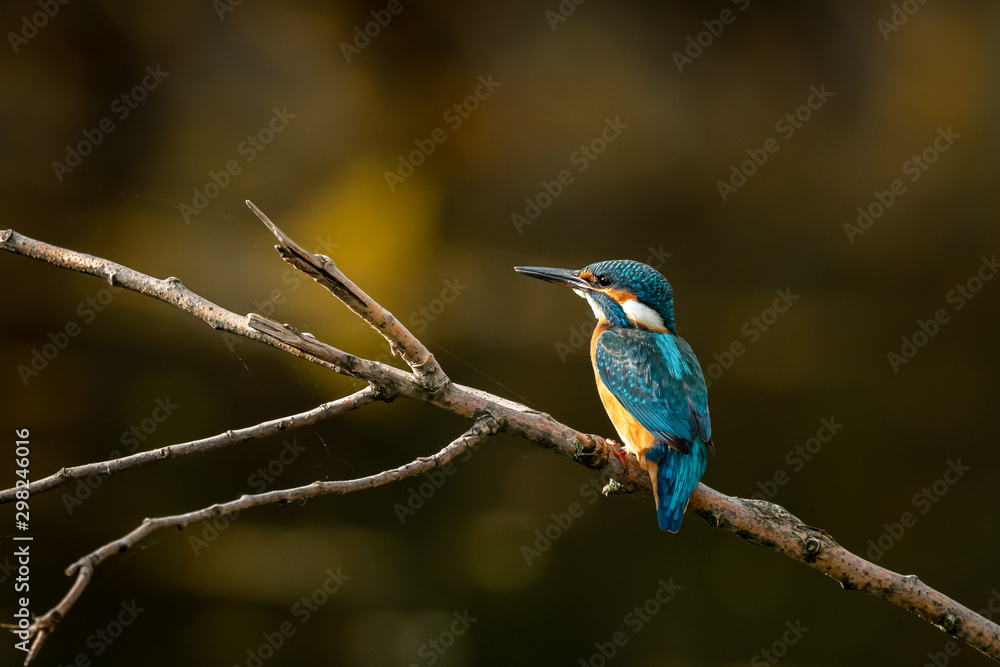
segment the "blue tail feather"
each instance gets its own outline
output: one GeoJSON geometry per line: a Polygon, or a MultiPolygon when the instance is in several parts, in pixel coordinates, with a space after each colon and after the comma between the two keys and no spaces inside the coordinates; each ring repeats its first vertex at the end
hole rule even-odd
{"type": "Polygon", "coordinates": [[[707,449],[705,443],[700,439],[690,443],[689,453],[682,453],[664,444],[658,446],[647,453],[646,459],[655,464],[657,468],[653,482],[656,486],[657,496],[657,517],[661,529],[676,533],[679,529],[690,495],[697,486],[705,470],[707,461],[707,449]]]}

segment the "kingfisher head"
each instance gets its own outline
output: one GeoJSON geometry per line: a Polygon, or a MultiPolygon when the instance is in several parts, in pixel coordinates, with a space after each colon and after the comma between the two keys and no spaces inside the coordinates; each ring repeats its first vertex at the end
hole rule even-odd
{"type": "Polygon", "coordinates": [[[630,260],[613,260],[594,263],[578,270],[537,267],[514,267],[519,273],[571,288],[580,296],[587,299],[599,321],[604,320],[613,326],[634,327],[648,329],[654,331],[675,333],[675,329],[671,286],[664,276],[646,264],[630,260]]]}

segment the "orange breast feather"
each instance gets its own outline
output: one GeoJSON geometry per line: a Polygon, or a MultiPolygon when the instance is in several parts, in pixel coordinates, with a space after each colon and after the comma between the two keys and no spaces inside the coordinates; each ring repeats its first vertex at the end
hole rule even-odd
{"type": "MultiPolygon", "coordinates": [[[[645,453],[657,443],[656,437],[643,427],[639,423],[605,385],[601,378],[594,363],[596,382],[601,400],[616,430],[623,441],[626,450],[637,458],[643,469],[647,468],[645,453]]],[[[595,358],[597,340],[605,328],[599,325],[595,330],[592,340],[591,350],[592,362],[595,358]]]]}

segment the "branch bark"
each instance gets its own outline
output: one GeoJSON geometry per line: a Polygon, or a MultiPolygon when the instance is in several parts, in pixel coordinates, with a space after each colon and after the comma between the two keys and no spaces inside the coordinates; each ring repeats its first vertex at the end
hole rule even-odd
{"type": "MultiPolygon", "coordinates": [[[[472,428],[437,454],[370,477],[336,482],[315,482],[310,485],[249,496],[181,515],[147,519],[131,533],[96,550],[71,565],[66,574],[78,577],[59,605],[35,620],[32,650],[25,665],[34,658],[48,634],[82,594],[96,566],[118,551],[128,548],[153,531],[170,526],[179,527],[257,505],[370,488],[420,474],[442,464],[494,432],[503,431],[525,439],[593,469],[607,473],[611,479],[604,493],[651,492],[649,477],[632,457],[624,467],[601,436],[584,434],[526,406],[477,389],[452,383],[429,351],[394,316],[344,276],[329,258],[305,251],[254,206],[246,202],[277,237],[281,258],[316,280],[389,341],[393,351],[401,355],[411,372],[348,354],[294,328],[255,314],[239,316],[186,289],[177,278],[157,279],[111,261],[46,244],[8,230],[0,231],[0,248],[64,268],[104,278],[113,284],[165,301],[217,328],[261,342],[348,376],[368,381],[371,387],[316,410],[339,403],[338,413],[380,398],[403,397],[422,401],[474,421],[472,428]]],[[[700,484],[690,499],[690,508],[712,525],[733,532],[741,538],[805,564],[837,580],[845,589],[862,591],[913,613],[1000,662],[1000,627],[920,581],[916,576],[902,576],[872,563],[842,547],[824,530],[810,527],[778,505],[769,502],[734,498],[700,484]]],[[[37,482],[31,492],[48,490],[67,480],[107,468],[108,472],[133,468],[192,447],[214,447],[234,443],[233,435],[247,429],[115,460],[66,469],[37,482]]],[[[274,429],[282,420],[273,420],[250,429],[274,429]]],[[[0,504],[13,498],[12,489],[0,491],[0,504]]]]}
{"type": "Polygon", "coordinates": [[[730,497],[702,484],[692,496],[689,507],[713,526],[728,530],[751,543],[777,552],[817,570],[838,581],[845,590],[858,590],[911,612],[995,660],[1000,661],[1000,626],[922,582],[916,575],[901,575],[868,561],[838,544],[825,530],[808,526],[781,506],[770,502],[730,497]]]}
{"type": "Polygon", "coordinates": [[[155,531],[171,527],[182,529],[190,525],[250,508],[275,503],[284,503],[332,494],[343,494],[376,487],[418,475],[445,464],[498,431],[498,423],[485,415],[461,436],[430,457],[421,457],[405,465],[373,475],[345,481],[319,481],[303,486],[243,496],[235,500],[179,515],[143,519],[142,524],[124,536],[104,545],[70,565],[65,572],[67,576],[77,576],[70,590],[54,608],[34,620],[29,629],[33,641],[24,664],[29,665],[38,654],[46,639],[83,593],[91,579],[95,568],[112,555],[126,551],[155,531]]]}
{"type": "Polygon", "coordinates": [[[433,390],[449,380],[432,353],[387,310],[383,308],[341,272],[330,258],[324,255],[311,253],[300,246],[275,225],[259,208],[247,199],[246,203],[276,237],[278,241],[276,248],[285,261],[311,277],[326,288],[357,315],[383,336],[388,341],[393,352],[400,355],[425,387],[433,390]]]}
{"type": "MultiPolygon", "coordinates": [[[[346,397],[326,403],[307,411],[236,430],[230,430],[215,436],[141,452],[125,457],[76,466],[63,468],[51,475],[32,482],[26,487],[30,497],[53,489],[75,480],[93,475],[110,476],[114,473],[189,454],[206,452],[231,445],[263,438],[284,431],[309,425],[360,407],[380,398],[391,400],[391,397],[376,393],[372,387],[368,387],[346,397]]],[[[16,488],[0,490],[0,504],[14,501],[16,488]]]]}

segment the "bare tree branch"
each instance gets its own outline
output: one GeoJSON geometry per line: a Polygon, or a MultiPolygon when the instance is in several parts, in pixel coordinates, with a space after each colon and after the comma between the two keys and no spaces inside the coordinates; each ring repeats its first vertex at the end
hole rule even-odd
{"type": "Polygon", "coordinates": [[[34,620],[28,630],[33,640],[24,664],[29,664],[37,655],[48,636],[80,597],[89,583],[96,567],[113,555],[124,552],[155,531],[171,527],[182,529],[189,525],[257,506],[306,499],[324,495],[341,494],[372,488],[418,475],[445,464],[498,431],[499,424],[489,416],[484,416],[461,436],[430,457],[421,457],[405,465],[365,477],[343,481],[317,481],[305,486],[250,495],[244,495],[235,500],[179,515],[143,519],[142,524],[124,536],[104,545],[70,565],[66,571],[67,576],[76,575],[76,580],[70,590],[54,608],[34,620]]]}
{"type": "Polygon", "coordinates": [[[314,254],[304,249],[282,231],[248,199],[246,203],[278,239],[279,243],[276,248],[283,259],[325,287],[356,314],[384,337],[389,343],[393,351],[398,353],[428,389],[435,389],[449,380],[434,357],[425,346],[388,311],[372,299],[337,268],[334,262],[327,256],[314,254]]]}
{"type": "MultiPolygon", "coordinates": [[[[369,386],[346,397],[326,403],[307,411],[201,439],[141,452],[120,458],[71,467],[65,467],[53,474],[32,482],[26,487],[29,495],[33,496],[58,487],[77,479],[93,475],[110,476],[114,473],[177,457],[195,453],[202,453],[234,444],[264,438],[279,432],[314,424],[320,421],[357,408],[383,397],[369,386]]],[[[0,504],[13,501],[15,497],[16,487],[0,491],[0,504]]]]}
{"type": "Polygon", "coordinates": [[[264,343],[344,375],[365,380],[389,394],[424,401],[470,419],[484,411],[496,411],[505,422],[507,431],[541,446],[580,460],[590,467],[609,473],[627,489],[650,489],[647,473],[633,467],[626,469],[613,457],[609,460],[609,448],[603,438],[580,433],[556,421],[546,414],[478,389],[447,383],[432,390],[413,380],[414,376],[392,366],[354,356],[289,327],[255,314],[242,316],[225,309],[186,288],[178,278],[158,279],[111,261],[41,242],[9,230],[0,230],[0,249],[40,260],[58,267],[100,277],[112,284],[161,300],[204,321],[212,327],[264,343]],[[262,323],[266,321],[271,323],[265,330],[262,323]],[[250,326],[251,321],[262,330],[250,326]],[[296,341],[295,346],[286,341],[296,341]]]}
{"type": "Polygon", "coordinates": [[[900,575],[864,559],[841,546],[824,530],[808,526],[781,506],[770,502],[730,497],[702,484],[691,497],[690,507],[712,525],[731,531],[751,543],[775,551],[817,570],[838,581],[847,590],[859,590],[911,612],[995,660],[1000,661],[1000,626],[925,584],[916,575],[900,575]]]}
{"type": "MultiPolygon", "coordinates": [[[[423,472],[441,463],[453,446],[463,448],[462,443],[499,430],[518,436],[612,477],[605,493],[651,491],[649,477],[633,457],[623,466],[602,437],[581,433],[523,405],[477,389],[451,383],[427,349],[390,314],[343,275],[328,258],[304,251],[251,204],[252,208],[279,240],[278,250],[287,261],[320,282],[388,340],[413,370],[413,374],[343,352],[287,325],[256,315],[238,316],[187,290],[175,277],[160,281],[113,262],[42,243],[7,230],[0,232],[0,248],[69,269],[103,277],[110,282],[170,303],[218,328],[262,342],[345,375],[370,381],[375,395],[401,396],[422,401],[475,421],[475,427],[438,454],[374,476],[345,482],[316,482],[307,486],[250,496],[185,515],[148,519],[130,534],[95,551],[71,566],[67,574],[77,574],[77,581],[61,603],[36,621],[36,638],[33,652],[82,592],[96,564],[162,526],[183,525],[258,504],[367,488],[423,472]]],[[[1000,662],[1000,627],[919,581],[915,576],[902,576],[867,561],[838,545],[825,531],[808,526],[776,504],[730,497],[701,484],[691,497],[690,507],[714,526],[723,528],[754,544],[773,550],[818,570],[839,581],[845,589],[857,589],[908,610],[1000,662]]]]}

